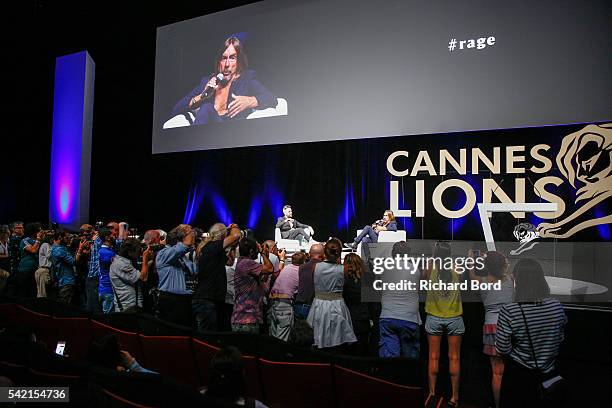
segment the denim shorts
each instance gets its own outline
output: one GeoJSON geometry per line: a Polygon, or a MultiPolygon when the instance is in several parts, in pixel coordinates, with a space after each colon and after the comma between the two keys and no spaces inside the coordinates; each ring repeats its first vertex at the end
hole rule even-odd
{"type": "Polygon", "coordinates": [[[425,327],[425,331],[430,335],[434,335],[439,336],[446,334],[451,336],[458,335],[463,335],[465,331],[465,328],[463,320],[461,316],[446,318],[434,316],[428,314],[426,320],[425,327]]]}

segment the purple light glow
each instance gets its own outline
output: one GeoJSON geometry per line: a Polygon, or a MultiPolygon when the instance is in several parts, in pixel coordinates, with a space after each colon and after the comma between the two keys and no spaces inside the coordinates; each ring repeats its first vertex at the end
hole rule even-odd
{"type": "Polygon", "coordinates": [[[60,189],[59,199],[60,205],[60,220],[64,221],[68,218],[71,203],[70,198],[71,195],[70,190],[70,186],[67,184],[63,184],[60,189]]]}

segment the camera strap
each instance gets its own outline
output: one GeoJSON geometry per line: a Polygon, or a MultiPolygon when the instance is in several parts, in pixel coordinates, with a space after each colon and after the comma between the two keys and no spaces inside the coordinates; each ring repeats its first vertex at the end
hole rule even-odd
{"type": "Polygon", "coordinates": [[[195,291],[197,284],[197,275],[194,275],[190,269],[187,265],[185,260],[182,256],[178,261],[181,269],[183,272],[185,276],[185,282],[186,290],[188,290],[195,291]]]}
{"type": "Polygon", "coordinates": [[[123,310],[123,306],[115,290],[113,288],[113,292],[115,297],[116,302],[120,312],[124,311],[123,310]]]}

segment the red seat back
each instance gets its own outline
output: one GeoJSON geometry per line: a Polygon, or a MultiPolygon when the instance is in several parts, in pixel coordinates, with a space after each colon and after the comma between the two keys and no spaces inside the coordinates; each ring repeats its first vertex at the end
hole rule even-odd
{"type": "Polygon", "coordinates": [[[335,406],[333,387],[332,370],[331,363],[310,363],[276,362],[259,359],[264,395],[264,401],[270,408],[281,407],[330,407],[335,406]]]}
{"type": "Polygon", "coordinates": [[[335,365],[334,369],[334,374],[338,403],[338,407],[351,407],[360,406],[366,401],[376,398],[376,406],[390,406],[423,407],[422,390],[420,387],[415,387],[396,384],[335,365]]]}
{"type": "Polygon", "coordinates": [[[15,325],[17,323],[16,310],[16,305],[12,303],[0,303],[0,327],[3,327],[15,325]]]}
{"type": "Polygon", "coordinates": [[[38,341],[44,343],[49,350],[55,350],[55,344],[53,343],[54,337],[54,331],[51,316],[47,314],[39,313],[17,304],[16,309],[16,318],[20,326],[28,327],[32,329],[36,335],[38,341]]]}
{"type": "Polygon", "coordinates": [[[209,382],[209,368],[210,362],[214,356],[221,348],[216,347],[196,338],[192,338],[192,345],[196,363],[200,376],[201,381],[200,385],[206,386],[209,382]]]}
{"type": "Polygon", "coordinates": [[[158,373],[172,377],[187,384],[195,386],[199,386],[201,382],[199,376],[191,346],[191,337],[185,336],[147,336],[140,334],[141,345],[144,357],[144,362],[143,366],[158,373]]]}
{"type": "Polygon", "coordinates": [[[53,343],[55,344],[59,341],[66,341],[66,356],[76,360],[85,360],[87,357],[88,350],[91,339],[91,326],[88,318],[65,317],[59,318],[53,317],[52,324],[54,329],[53,334],[53,343]]]}
{"type": "Polygon", "coordinates": [[[261,378],[258,365],[258,359],[253,356],[243,355],[242,359],[244,363],[245,373],[247,380],[247,397],[253,398],[262,401],[263,399],[263,392],[262,387],[261,378]]]}
{"type": "Polygon", "coordinates": [[[104,388],[101,389],[102,396],[101,400],[107,403],[103,405],[114,408],[152,408],[151,406],[145,405],[140,404],[127,399],[115,394],[104,388]]]}
{"type": "Polygon", "coordinates": [[[90,320],[91,334],[91,339],[95,340],[110,334],[113,334],[117,337],[122,348],[130,353],[139,363],[143,364],[143,355],[138,334],[134,332],[130,332],[118,329],[95,320],[90,320]]]}

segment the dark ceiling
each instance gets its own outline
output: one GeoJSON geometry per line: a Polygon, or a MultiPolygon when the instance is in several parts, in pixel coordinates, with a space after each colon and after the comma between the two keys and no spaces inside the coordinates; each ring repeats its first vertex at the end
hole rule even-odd
{"type": "Polygon", "coordinates": [[[22,0],[2,7],[9,24],[4,25],[7,42],[4,67],[7,94],[4,105],[4,136],[2,140],[4,168],[13,169],[0,175],[0,191],[4,196],[0,208],[0,223],[15,216],[42,219],[46,218],[48,194],[48,175],[50,151],[55,57],[87,49],[96,64],[92,170],[92,196],[100,176],[95,172],[116,152],[130,152],[126,161],[128,170],[151,166],[151,131],[156,27],[255,2],[246,0],[215,2],[176,0],[171,2],[87,1],[63,0],[22,0]]]}

